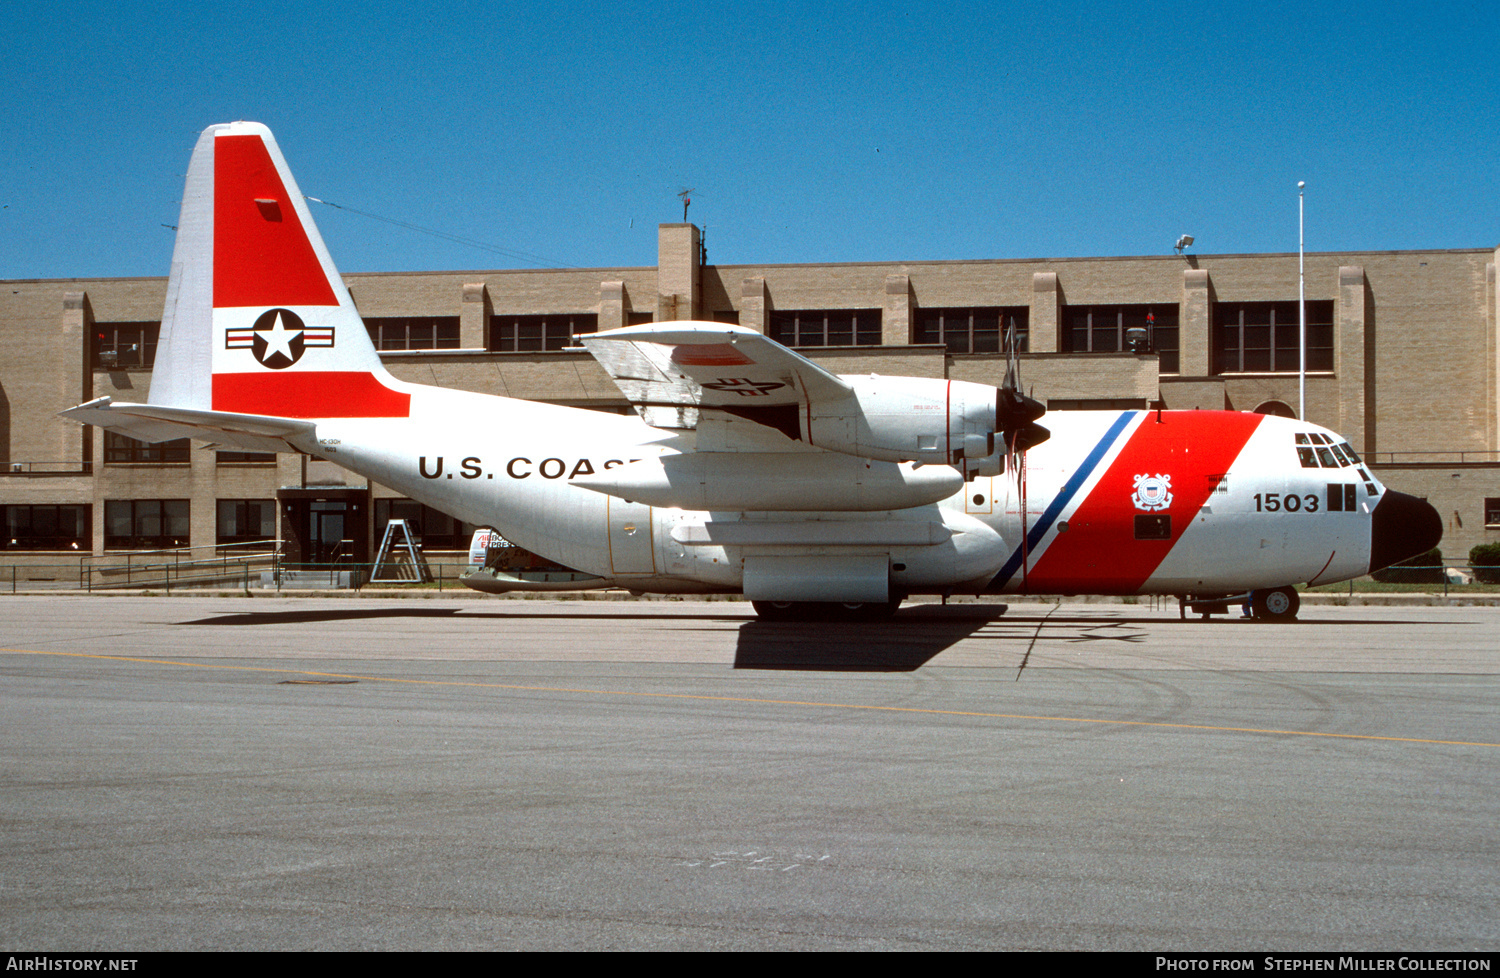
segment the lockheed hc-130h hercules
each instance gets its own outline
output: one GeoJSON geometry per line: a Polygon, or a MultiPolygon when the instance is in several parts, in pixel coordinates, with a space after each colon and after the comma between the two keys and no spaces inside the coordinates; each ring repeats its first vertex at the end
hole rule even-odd
{"type": "Polygon", "coordinates": [[[190,161],[149,403],[116,403],[104,396],[64,414],[148,442],[187,437],[257,451],[297,451],[325,459],[462,520],[495,528],[512,543],[572,569],[562,582],[491,568],[466,579],[481,591],[607,587],[659,593],[743,593],[767,617],[882,614],[911,594],[1161,594],[1208,601],[1253,591],[1257,616],[1289,619],[1298,610],[1295,584],[1341,582],[1430,549],[1441,535],[1441,520],[1426,502],[1383,487],[1343,438],[1307,421],[1223,411],[1052,412],[1019,391],[1014,361],[1002,387],[936,379],[835,375],[754,330],[725,324],[670,322],[616,329],[580,338],[637,410],[631,417],[408,383],[385,370],[269,129],[241,121],[208,128],[190,161]]]}

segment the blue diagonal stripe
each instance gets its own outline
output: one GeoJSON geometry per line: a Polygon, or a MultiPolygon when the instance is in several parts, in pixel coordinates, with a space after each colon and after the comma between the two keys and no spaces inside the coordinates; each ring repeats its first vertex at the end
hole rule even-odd
{"type": "Polygon", "coordinates": [[[1035,549],[1056,520],[1132,420],[1135,412],[1122,412],[1057,494],[1027,535],[1026,546],[1016,548],[986,590],[994,593],[1004,588],[1020,567],[1024,555],[1035,549]]]}

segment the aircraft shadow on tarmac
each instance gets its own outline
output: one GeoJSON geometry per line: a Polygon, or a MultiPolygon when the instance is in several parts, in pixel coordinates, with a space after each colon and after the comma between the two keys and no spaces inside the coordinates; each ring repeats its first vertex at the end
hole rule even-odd
{"type": "Polygon", "coordinates": [[[403,608],[341,609],[314,609],[291,611],[259,612],[218,615],[178,623],[184,625],[230,626],[257,626],[291,624],[306,624],[388,618],[447,618],[459,613],[459,608],[403,608]]]}
{"type": "Polygon", "coordinates": [[[752,620],[740,626],[734,668],[743,669],[882,672],[915,671],[938,654],[1005,615],[1005,605],[912,608],[884,622],[783,622],[752,620]]]}
{"type": "MultiPolygon", "coordinates": [[[[804,634],[814,643],[840,642],[840,646],[887,632],[893,627],[908,632],[910,641],[921,629],[957,634],[948,645],[1002,616],[1011,624],[1069,624],[1094,625],[1123,619],[1068,615],[1007,615],[1004,604],[931,604],[905,608],[887,622],[782,622],[748,621],[757,637],[804,634]]],[[[426,618],[499,619],[530,618],[571,619],[583,618],[655,620],[662,617],[654,612],[567,612],[558,613],[510,612],[477,612],[471,607],[322,607],[286,612],[247,612],[236,615],[214,615],[177,622],[184,625],[277,625],[393,618],[426,618]]],[[[1309,625],[1344,627],[1348,625],[1413,625],[1425,622],[1404,619],[1340,618],[1317,621],[1292,621],[1276,626],[1309,625]]],[[[1181,624],[1248,625],[1252,627],[1273,627],[1263,622],[1243,621],[1235,615],[1200,618],[1194,615],[1181,624]]],[[[1179,625],[1178,615],[1165,615],[1130,619],[1136,625],[1179,625]]],[[[677,621],[724,621],[724,613],[706,612],[699,615],[671,615],[677,621]]],[[[1448,624],[1479,624],[1472,621],[1455,621],[1448,624]]]]}
{"type": "MultiPolygon", "coordinates": [[[[663,616],[653,612],[585,612],[541,613],[522,611],[475,611],[472,607],[430,608],[404,607],[367,609],[355,608],[324,608],[292,611],[260,612],[217,615],[177,623],[183,625],[228,626],[259,626],[289,624],[309,624],[344,621],[411,618],[458,618],[464,620],[507,620],[530,619],[563,621],[570,620],[660,620],[663,616]]],[[[724,615],[715,612],[693,615],[673,615],[673,620],[692,620],[723,621],[724,615]]]]}
{"type": "MultiPolygon", "coordinates": [[[[1273,627],[1264,623],[1242,621],[1235,616],[1179,621],[1176,615],[1128,619],[1112,615],[1008,614],[1006,605],[912,605],[884,622],[770,622],[712,611],[703,614],[671,615],[678,624],[695,620],[737,627],[734,669],[891,672],[914,671],[953,645],[975,636],[1018,649],[1041,642],[1070,644],[1100,641],[1135,642],[1150,641],[1145,628],[1193,625],[1273,627]]],[[[181,625],[247,627],[406,619],[490,620],[539,619],[660,620],[663,616],[653,611],[623,612],[617,610],[580,612],[477,611],[471,607],[406,607],[378,608],[347,607],[223,614],[185,621],[181,625]]],[[[1340,618],[1289,623],[1307,626],[1396,626],[1416,624],[1408,621],[1340,618]]]]}

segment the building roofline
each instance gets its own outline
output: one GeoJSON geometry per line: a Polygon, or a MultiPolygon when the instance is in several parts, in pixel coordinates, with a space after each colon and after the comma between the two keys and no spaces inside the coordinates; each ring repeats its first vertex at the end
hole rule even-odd
{"type": "MultiPolygon", "coordinates": [[[[1189,263],[1193,261],[1283,258],[1297,258],[1298,252],[1252,252],[1215,254],[1107,256],[953,259],[903,259],[836,262],[762,262],[708,263],[706,268],[729,269],[899,267],[953,265],[1028,265],[1150,261],[1189,263]]],[[[658,265],[646,266],[586,266],[563,268],[512,268],[341,272],[342,278],[452,276],[479,277],[498,274],[657,273],[658,265]]],[[[1378,256],[1465,255],[1493,255],[1497,248],[1414,249],[1337,251],[1311,251],[1304,253],[1307,258],[1378,256]]],[[[153,276],[110,276],[0,279],[0,285],[166,281],[168,275],[153,276]]]]}
{"type": "MultiPolygon", "coordinates": [[[[1185,265],[1191,261],[1230,259],[1297,258],[1298,252],[1256,252],[1212,254],[1196,253],[1183,255],[1089,256],[1018,258],[963,259],[921,259],[847,262],[745,263],[710,264],[706,267],[727,269],[744,268],[874,267],[895,266],[1013,264],[1036,264],[1147,261],[1179,262],[1185,265]]],[[[1428,255],[1492,255],[1497,248],[1456,248],[1452,249],[1415,249],[1305,252],[1306,258],[1375,256],[1428,255]]]]}

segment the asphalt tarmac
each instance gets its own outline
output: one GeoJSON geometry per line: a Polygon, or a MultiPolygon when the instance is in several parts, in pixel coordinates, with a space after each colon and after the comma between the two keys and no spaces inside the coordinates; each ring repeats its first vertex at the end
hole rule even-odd
{"type": "Polygon", "coordinates": [[[758,623],[743,603],[499,601],[462,595],[431,600],[57,596],[0,598],[0,825],[0,944],[24,952],[277,949],[946,949],[1486,951],[1500,943],[1500,608],[1306,607],[1298,624],[1179,620],[1174,605],[909,606],[884,625],[758,623]]]}

